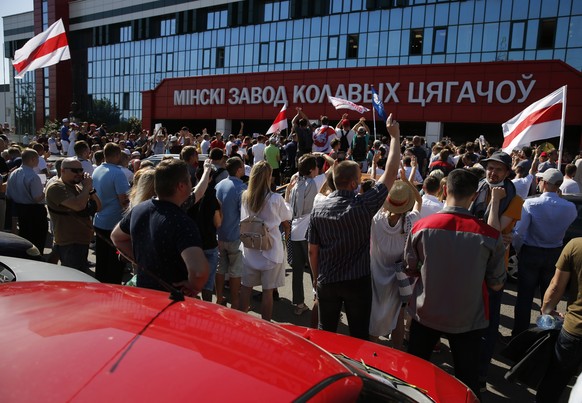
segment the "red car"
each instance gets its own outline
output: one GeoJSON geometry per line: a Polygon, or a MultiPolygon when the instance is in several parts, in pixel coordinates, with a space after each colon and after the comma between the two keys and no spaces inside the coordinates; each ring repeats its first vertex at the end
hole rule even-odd
{"type": "Polygon", "coordinates": [[[357,401],[452,402],[473,402],[477,399],[465,385],[428,362],[385,347],[335,334],[292,326],[281,327],[230,309],[189,298],[181,302],[171,301],[165,293],[137,288],[94,283],[52,282],[25,282],[0,285],[0,345],[0,402],[56,401],[122,402],[139,401],[274,401],[353,402],[357,401]]]}

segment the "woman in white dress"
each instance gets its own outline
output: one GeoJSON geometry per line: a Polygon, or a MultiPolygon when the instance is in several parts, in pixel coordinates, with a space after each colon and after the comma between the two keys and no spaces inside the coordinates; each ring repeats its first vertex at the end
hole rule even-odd
{"type": "MultiPolygon", "coordinates": [[[[373,297],[369,332],[371,341],[379,342],[379,337],[390,334],[394,348],[402,349],[404,330],[403,310],[401,310],[403,303],[399,289],[399,284],[396,273],[403,270],[402,266],[405,242],[414,224],[420,217],[420,211],[422,204],[422,199],[418,191],[401,170],[401,177],[405,179],[396,181],[392,187],[382,209],[373,218],[371,230],[371,270],[373,297]]],[[[414,170],[410,173],[414,175],[414,170]]]]}
{"type": "Polygon", "coordinates": [[[268,250],[251,249],[241,245],[243,257],[243,269],[241,281],[241,310],[247,311],[249,307],[252,288],[256,286],[262,286],[261,317],[270,322],[272,314],[274,289],[283,286],[285,278],[284,259],[284,251],[281,233],[279,229],[281,222],[291,220],[292,216],[291,208],[281,195],[270,191],[272,169],[266,161],[259,161],[252,168],[248,188],[242,195],[241,221],[252,215],[261,218],[268,229],[272,247],[268,250]]]}

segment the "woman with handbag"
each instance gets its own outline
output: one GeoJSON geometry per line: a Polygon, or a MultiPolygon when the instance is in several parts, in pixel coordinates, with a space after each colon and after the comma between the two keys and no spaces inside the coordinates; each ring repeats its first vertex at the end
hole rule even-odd
{"type": "Polygon", "coordinates": [[[240,310],[247,312],[249,308],[252,288],[256,286],[262,286],[263,291],[261,305],[261,315],[263,319],[270,321],[272,314],[274,289],[283,286],[285,277],[284,262],[284,252],[281,234],[279,228],[281,222],[291,220],[292,216],[292,211],[281,195],[271,192],[270,187],[271,183],[272,169],[266,161],[260,161],[253,166],[249,180],[248,189],[242,194],[241,219],[241,234],[243,261],[243,266],[240,310]]]}

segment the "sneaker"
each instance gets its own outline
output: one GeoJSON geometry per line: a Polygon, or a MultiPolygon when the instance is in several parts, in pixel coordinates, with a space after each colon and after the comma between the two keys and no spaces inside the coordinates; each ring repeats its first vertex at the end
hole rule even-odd
{"type": "Polygon", "coordinates": [[[298,316],[302,315],[305,312],[309,310],[308,306],[303,303],[304,304],[297,305],[294,310],[294,314],[298,316]]]}

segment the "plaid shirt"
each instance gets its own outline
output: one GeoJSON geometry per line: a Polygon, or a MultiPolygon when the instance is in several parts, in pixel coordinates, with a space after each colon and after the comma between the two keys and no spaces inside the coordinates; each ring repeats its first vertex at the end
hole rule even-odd
{"type": "Polygon", "coordinates": [[[339,190],[331,193],[326,200],[314,207],[310,217],[308,236],[309,243],[319,245],[319,268],[318,283],[325,284],[357,279],[370,275],[370,240],[371,222],[373,217],[383,204],[388,194],[388,189],[382,184],[378,184],[363,195],[356,195],[353,191],[339,190]]]}

